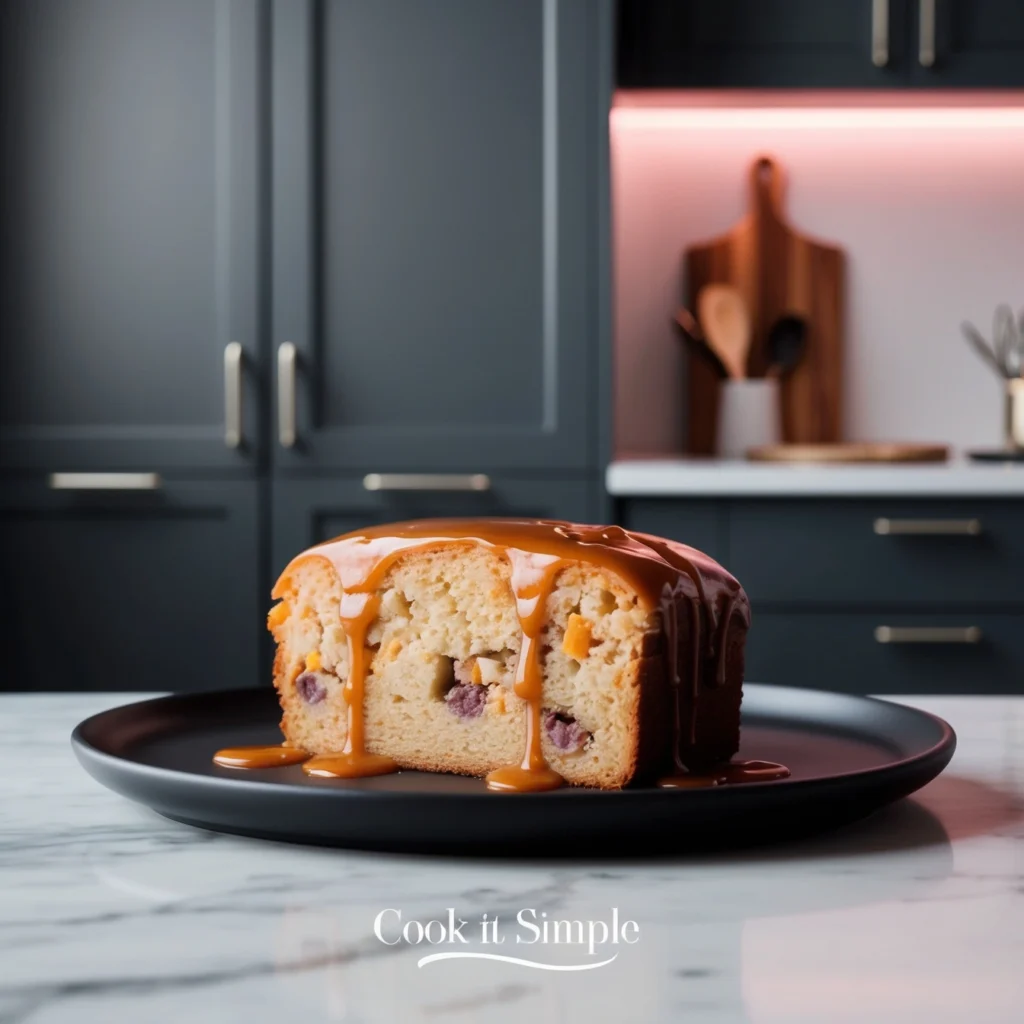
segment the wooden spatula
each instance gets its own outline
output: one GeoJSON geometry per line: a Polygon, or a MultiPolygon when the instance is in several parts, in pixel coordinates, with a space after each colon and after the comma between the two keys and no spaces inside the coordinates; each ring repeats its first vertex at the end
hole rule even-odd
{"type": "Polygon", "coordinates": [[[718,356],[731,378],[742,379],[747,376],[747,364],[751,341],[751,324],[746,304],[739,290],[733,286],[722,284],[708,284],[700,290],[697,302],[699,319],[709,344],[718,356]]]}

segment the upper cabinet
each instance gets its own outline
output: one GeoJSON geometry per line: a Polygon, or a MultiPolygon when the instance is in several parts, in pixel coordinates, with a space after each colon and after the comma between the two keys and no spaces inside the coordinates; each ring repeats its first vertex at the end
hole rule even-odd
{"type": "Polygon", "coordinates": [[[1024,4],[1017,0],[639,0],[637,0],[619,0],[618,84],[624,88],[1010,88],[1024,86],[1024,4]]]}
{"type": "Polygon", "coordinates": [[[273,13],[273,343],[275,351],[274,465],[291,470],[350,469],[375,472],[420,469],[472,472],[508,469],[582,469],[597,466],[596,384],[607,297],[602,261],[610,68],[597,57],[599,18],[611,18],[608,4],[578,0],[277,0],[273,13]]]}
{"type": "Polygon", "coordinates": [[[910,84],[914,87],[974,87],[1003,88],[1024,86],[1024,2],[1020,0],[921,0],[917,7],[919,15],[911,62],[910,84]]]}
{"type": "Polygon", "coordinates": [[[250,469],[257,450],[256,384],[252,374],[260,327],[259,63],[266,36],[256,0],[184,0],[143,4],[133,0],[5,0],[0,6],[0,240],[0,469],[64,471],[173,468],[250,469]]]}

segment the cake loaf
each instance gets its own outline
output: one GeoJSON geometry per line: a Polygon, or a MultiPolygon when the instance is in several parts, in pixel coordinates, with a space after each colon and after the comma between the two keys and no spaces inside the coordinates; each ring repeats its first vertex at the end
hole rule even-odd
{"type": "Polygon", "coordinates": [[[485,520],[425,520],[360,530],[304,551],[289,564],[275,586],[268,623],[277,645],[273,679],[283,710],[282,728],[288,745],[317,756],[305,766],[311,774],[351,777],[405,768],[486,776],[492,789],[541,790],[567,783],[609,789],[668,772],[695,771],[726,761],[736,752],[749,604],[740,584],[710,557],[681,544],[625,530],[549,521],[485,520]]]}

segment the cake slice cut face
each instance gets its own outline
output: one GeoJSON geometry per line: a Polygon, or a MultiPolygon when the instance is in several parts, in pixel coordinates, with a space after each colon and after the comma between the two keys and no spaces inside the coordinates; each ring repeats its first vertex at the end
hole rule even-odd
{"type": "Polygon", "coordinates": [[[486,776],[491,789],[540,790],[567,783],[608,788],[679,769],[699,769],[727,760],[738,747],[744,640],[749,623],[749,605],[740,585],[708,556],[679,544],[611,527],[590,527],[550,521],[484,520],[426,520],[358,531],[308,550],[292,561],[276,584],[268,623],[277,644],[274,679],[282,706],[285,743],[316,756],[304,766],[312,774],[359,776],[406,768],[486,776]]]}

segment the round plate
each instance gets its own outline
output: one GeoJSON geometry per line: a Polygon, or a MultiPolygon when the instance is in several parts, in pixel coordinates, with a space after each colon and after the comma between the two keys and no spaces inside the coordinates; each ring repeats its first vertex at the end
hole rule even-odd
{"type": "Polygon", "coordinates": [[[826,829],[858,818],[923,786],[947,766],[955,747],[955,734],[946,722],[921,711],[873,699],[799,689],[747,684],[744,690],[740,757],[780,761],[793,771],[790,779],[689,790],[636,787],[617,792],[567,788],[540,794],[489,793],[481,779],[408,771],[369,779],[331,780],[309,778],[296,766],[242,772],[215,766],[211,755],[222,746],[281,742],[276,694],[268,689],[158,698],[107,711],[87,719],[74,730],[71,743],[80,762],[100,783],[173,819],[212,830],[290,841],[414,852],[480,852],[579,856],[695,849],[778,840],[826,829]]]}
{"type": "Polygon", "coordinates": [[[871,443],[787,444],[770,445],[749,449],[746,457],[752,461],[814,463],[837,463],[946,462],[949,455],[949,447],[944,445],[901,443],[871,443]]]}
{"type": "Polygon", "coordinates": [[[1024,450],[975,450],[967,452],[971,460],[991,462],[1009,463],[1024,462],[1024,450]]]}

